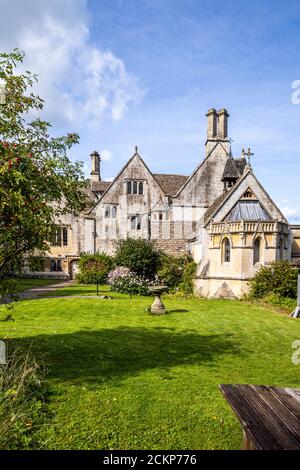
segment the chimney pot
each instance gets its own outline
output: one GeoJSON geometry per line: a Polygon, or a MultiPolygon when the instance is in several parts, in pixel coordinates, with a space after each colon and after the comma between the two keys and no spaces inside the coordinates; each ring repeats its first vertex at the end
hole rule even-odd
{"type": "Polygon", "coordinates": [[[209,109],[206,115],[208,119],[207,122],[207,139],[213,139],[216,137],[217,133],[217,123],[218,117],[216,109],[212,108],[210,109],[209,109]]]}
{"type": "Polygon", "coordinates": [[[222,108],[222,109],[218,111],[218,136],[222,139],[227,139],[228,135],[228,119],[229,115],[226,109],[224,108],[222,108]]]}
{"type": "Polygon", "coordinates": [[[99,153],[95,150],[90,155],[92,160],[92,164],[91,179],[92,181],[96,181],[96,182],[101,180],[100,171],[100,164],[101,158],[99,153]]]}

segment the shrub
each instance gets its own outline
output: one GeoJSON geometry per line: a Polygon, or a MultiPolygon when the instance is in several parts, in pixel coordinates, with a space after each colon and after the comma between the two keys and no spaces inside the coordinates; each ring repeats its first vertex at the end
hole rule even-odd
{"type": "Polygon", "coordinates": [[[268,295],[262,299],[262,301],[275,307],[282,309],[287,310],[291,313],[296,307],[296,300],[288,297],[283,297],[277,294],[270,294],[268,295]]]}
{"type": "Polygon", "coordinates": [[[23,353],[19,349],[15,349],[8,357],[6,365],[0,367],[0,449],[16,449],[39,448],[41,445],[36,432],[46,421],[46,415],[47,409],[45,401],[44,371],[42,367],[38,365],[36,361],[29,352],[23,353]]]}
{"type": "Polygon", "coordinates": [[[118,242],[116,250],[115,259],[117,265],[126,267],[139,276],[144,278],[153,279],[155,276],[159,263],[159,252],[154,247],[152,243],[145,240],[128,238],[118,242]]]}
{"type": "Polygon", "coordinates": [[[41,256],[30,256],[28,260],[28,264],[29,270],[33,272],[37,272],[44,271],[45,263],[45,257],[41,256]]]}
{"type": "Polygon", "coordinates": [[[193,281],[195,274],[196,268],[196,264],[191,257],[187,256],[176,257],[165,254],[162,254],[160,258],[160,268],[157,273],[161,283],[165,284],[172,289],[178,288],[183,294],[189,294],[193,292],[193,281]]]}
{"type": "Polygon", "coordinates": [[[179,285],[179,289],[186,294],[192,294],[194,290],[194,280],[196,272],[197,264],[192,260],[191,260],[186,263],[184,267],[182,276],[182,280],[179,285]]]}
{"type": "Polygon", "coordinates": [[[100,283],[102,284],[107,281],[107,276],[109,272],[113,266],[113,258],[103,253],[99,253],[95,254],[82,254],[78,264],[80,271],[77,275],[76,278],[79,283],[90,284],[100,283]]]}
{"type": "Polygon", "coordinates": [[[182,279],[183,271],[184,268],[183,263],[183,258],[174,257],[163,253],[160,257],[160,267],[157,273],[158,277],[162,283],[166,285],[170,288],[173,288],[178,286],[182,279]]]}
{"type": "Polygon", "coordinates": [[[134,273],[127,267],[120,266],[112,270],[108,275],[108,283],[114,291],[122,293],[127,293],[131,295],[149,295],[150,293],[148,287],[151,282],[147,280],[138,276],[134,273]]]}
{"type": "Polygon", "coordinates": [[[271,294],[275,294],[281,297],[292,298],[296,298],[297,294],[297,278],[298,274],[297,270],[290,265],[287,261],[277,261],[279,262],[274,262],[269,266],[262,266],[250,282],[250,289],[249,298],[257,298],[261,299],[271,294]]]}

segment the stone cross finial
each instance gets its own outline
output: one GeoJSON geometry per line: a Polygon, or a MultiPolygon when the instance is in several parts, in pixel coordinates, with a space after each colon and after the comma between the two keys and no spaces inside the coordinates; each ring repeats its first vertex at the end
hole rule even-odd
{"type": "Polygon", "coordinates": [[[244,148],[242,148],[242,156],[241,154],[242,158],[245,158],[246,153],[244,148]]]}
{"type": "Polygon", "coordinates": [[[254,155],[254,153],[251,153],[251,150],[249,146],[247,153],[248,160],[248,164],[250,167],[250,157],[254,155]]]}

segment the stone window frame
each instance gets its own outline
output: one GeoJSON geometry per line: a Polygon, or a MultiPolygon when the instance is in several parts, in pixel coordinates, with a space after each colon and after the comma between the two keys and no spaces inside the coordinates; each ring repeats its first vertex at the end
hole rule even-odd
{"type": "Polygon", "coordinates": [[[144,180],[134,179],[127,179],[126,185],[126,189],[127,195],[143,195],[144,193],[144,180]]]}
{"type": "Polygon", "coordinates": [[[255,237],[254,236],[253,245],[253,265],[255,265],[258,263],[262,263],[263,257],[263,240],[261,236],[259,235],[255,237]],[[259,244],[258,251],[256,248],[257,241],[259,244]]]}
{"type": "Polygon", "coordinates": [[[222,239],[221,244],[221,258],[222,264],[228,264],[231,262],[232,256],[232,246],[230,238],[228,236],[224,236],[222,239]]]}
{"type": "Polygon", "coordinates": [[[64,247],[68,246],[68,241],[69,235],[68,231],[69,227],[65,225],[60,225],[62,226],[58,226],[54,231],[53,236],[52,246],[57,247],[64,247]]]}
{"type": "Polygon", "coordinates": [[[135,230],[140,231],[142,223],[141,216],[140,214],[130,215],[130,226],[131,230],[135,230]]]}
{"type": "Polygon", "coordinates": [[[104,208],[104,218],[107,219],[109,218],[116,219],[117,215],[117,206],[113,204],[106,204],[104,208]]]}
{"type": "Polygon", "coordinates": [[[52,258],[50,260],[50,272],[61,272],[63,271],[62,266],[62,259],[60,258],[56,259],[52,258]]]}
{"type": "Polygon", "coordinates": [[[68,246],[68,228],[66,227],[62,227],[62,245],[64,246],[68,246]]]}

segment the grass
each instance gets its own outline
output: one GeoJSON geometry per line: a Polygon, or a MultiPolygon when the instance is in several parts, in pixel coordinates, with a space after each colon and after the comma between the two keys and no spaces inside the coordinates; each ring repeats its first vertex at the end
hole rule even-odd
{"type": "MultiPolygon", "coordinates": [[[[14,312],[15,322],[0,324],[0,336],[23,348],[30,346],[36,357],[47,363],[49,387],[51,391],[50,410],[54,417],[39,432],[39,441],[44,441],[44,448],[57,449],[239,449],[242,441],[241,428],[234,414],[222,396],[218,387],[220,383],[247,383],[300,387],[300,367],[291,362],[293,340],[300,338],[300,322],[261,306],[235,301],[188,299],[184,300],[166,299],[165,303],[170,314],[157,317],[148,315],[145,311],[152,298],[126,296],[112,293],[112,300],[82,298],[42,299],[18,302],[14,312]]],[[[74,286],[67,291],[88,293],[89,287],[74,286]]],[[[0,306],[0,316],[6,312],[0,306]]]]}
{"type": "Polygon", "coordinates": [[[34,439],[39,435],[35,431],[46,423],[47,419],[46,394],[46,390],[43,386],[43,370],[41,364],[38,364],[29,351],[25,353],[17,349],[10,351],[9,359],[6,364],[0,367],[0,449],[15,449],[40,448],[40,443],[34,439]]]}

